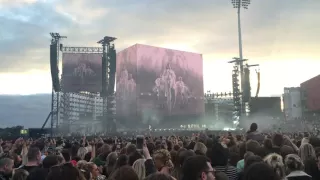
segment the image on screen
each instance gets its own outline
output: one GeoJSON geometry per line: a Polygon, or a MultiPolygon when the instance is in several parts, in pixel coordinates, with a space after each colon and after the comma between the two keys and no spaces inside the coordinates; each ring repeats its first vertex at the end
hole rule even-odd
{"type": "Polygon", "coordinates": [[[136,80],[137,82],[136,57],[137,52],[136,50],[136,46],[132,46],[128,48],[121,51],[121,52],[117,53],[117,59],[116,82],[116,106],[117,116],[121,116],[125,117],[136,116],[137,114],[137,87],[136,80]]]}
{"type": "Polygon", "coordinates": [[[63,53],[62,84],[64,92],[78,92],[82,91],[93,92],[101,92],[102,86],[102,54],[75,53],[63,53]]]}
{"type": "Polygon", "coordinates": [[[160,115],[200,114],[204,113],[203,90],[203,62],[201,54],[192,53],[143,45],[138,45],[137,50],[137,85],[139,88],[140,97],[139,95],[138,109],[143,115],[147,111],[157,112],[160,115]]]}

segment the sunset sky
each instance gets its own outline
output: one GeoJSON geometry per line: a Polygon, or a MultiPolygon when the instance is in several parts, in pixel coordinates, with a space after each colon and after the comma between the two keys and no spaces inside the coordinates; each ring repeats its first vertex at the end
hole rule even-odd
{"type": "MultiPolygon", "coordinates": [[[[66,46],[99,46],[96,42],[106,35],[117,37],[116,45],[117,51],[137,43],[202,53],[204,60],[204,91],[219,92],[231,91],[231,75],[232,65],[226,63],[234,57],[238,56],[237,17],[236,10],[232,8],[231,0],[89,0],[0,0],[0,94],[24,94],[47,93],[51,92],[51,77],[49,67],[49,49],[50,39],[49,32],[56,32],[69,37],[62,42],[66,46]]],[[[260,63],[261,79],[261,86],[260,95],[265,96],[280,95],[283,91],[283,87],[297,86],[302,82],[320,74],[320,10],[320,0],[252,0],[248,10],[243,11],[242,18],[243,51],[244,57],[250,60],[250,64],[260,63]]],[[[254,94],[256,87],[256,76],[252,73],[252,88],[254,94]]]]}

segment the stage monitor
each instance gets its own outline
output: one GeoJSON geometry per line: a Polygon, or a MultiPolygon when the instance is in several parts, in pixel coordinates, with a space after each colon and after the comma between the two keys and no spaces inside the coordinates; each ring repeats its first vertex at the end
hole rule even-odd
{"type": "Polygon", "coordinates": [[[83,91],[90,92],[101,92],[102,86],[102,54],[98,53],[63,53],[63,62],[62,83],[64,92],[79,92],[83,91]]]}

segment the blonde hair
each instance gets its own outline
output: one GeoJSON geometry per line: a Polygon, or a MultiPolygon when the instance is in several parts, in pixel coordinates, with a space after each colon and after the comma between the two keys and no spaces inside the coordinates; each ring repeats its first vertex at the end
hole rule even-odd
{"type": "Polygon", "coordinates": [[[26,180],[29,175],[29,172],[23,169],[16,169],[13,174],[12,179],[13,180],[26,180]]]}
{"type": "Polygon", "coordinates": [[[161,159],[164,163],[166,167],[167,166],[170,170],[173,169],[173,164],[171,160],[171,156],[169,151],[165,149],[159,149],[161,150],[156,150],[158,151],[154,152],[154,157],[157,158],[161,159]]]}
{"type": "Polygon", "coordinates": [[[201,142],[197,142],[194,147],[194,152],[199,151],[203,154],[205,155],[207,151],[207,147],[201,142]]]}
{"type": "Polygon", "coordinates": [[[77,156],[79,156],[82,160],[86,157],[85,156],[88,152],[87,148],[83,147],[80,147],[77,152],[77,156]]]}
{"type": "Polygon", "coordinates": [[[85,169],[85,167],[87,163],[87,161],[83,160],[81,160],[77,162],[77,168],[80,169],[85,169]]]}
{"type": "Polygon", "coordinates": [[[308,143],[304,143],[306,144],[302,144],[299,149],[299,153],[298,151],[299,157],[300,157],[302,162],[305,162],[306,160],[312,158],[310,159],[315,159],[316,157],[315,151],[312,145],[308,143]]]}
{"type": "Polygon", "coordinates": [[[295,154],[290,154],[286,156],[285,161],[286,169],[288,174],[293,171],[297,171],[305,169],[304,168],[304,164],[301,160],[299,156],[295,154]]]}
{"type": "Polygon", "coordinates": [[[132,167],[138,176],[139,178],[139,180],[141,180],[145,179],[146,173],[145,163],[145,159],[140,159],[136,160],[133,164],[132,167]]]}
{"type": "Polygon", "coordinates": [[[285,173],[285,167],[284,165],[282,156],[279,155],[275,153],[273,153],[268,155],[264,158],[264,162],[270,166],[279,177],[284,178],[286,174],[285,173]]]}
{"type": "Polygon", "coordinates": [[[301,141],[301,143],[300,147],[305,144],[308,144],[309,142],[309,138],[304,137],[301,141]]]}

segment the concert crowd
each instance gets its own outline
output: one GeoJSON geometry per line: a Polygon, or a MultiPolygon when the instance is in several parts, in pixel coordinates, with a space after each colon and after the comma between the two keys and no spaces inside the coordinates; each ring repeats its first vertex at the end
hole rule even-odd
{"type": "Polygon", "coordinates": [[[146,135],[131,136],[125,135],[116,137],[112,136],[85,136],[81,137],[75,136],[68,137],[40,138],[35,139],[19,138],[13,141],[4,139],[0,140],[1,147],[0,152],[0,180],[108,180],[199,180],[309,180],[320,180],[320,140],[316,134],[306,132],[286,133],[275,132],[265,133],[259,132],[257,123],[252,123],[248,131],[244,133],[234,132],[216,132],[205,131],[189,134],[174,134],[167,136],[158,136],[150,132],[146,135]]]}

